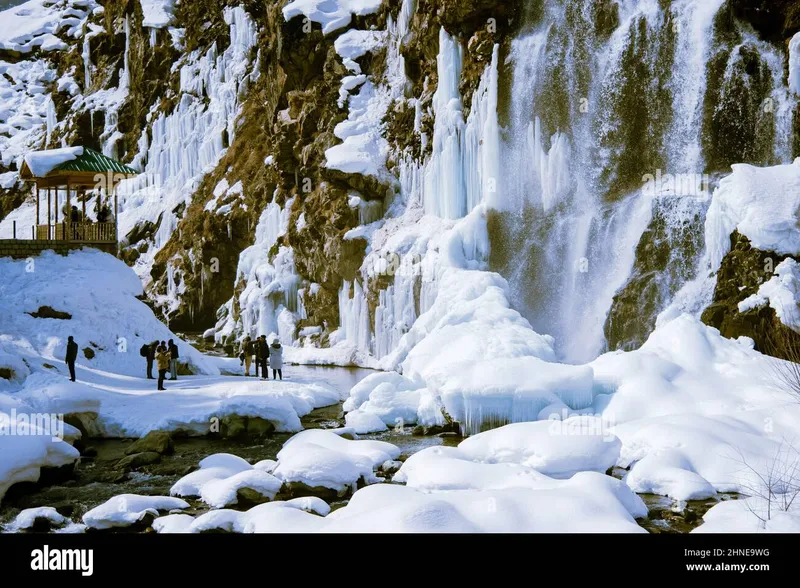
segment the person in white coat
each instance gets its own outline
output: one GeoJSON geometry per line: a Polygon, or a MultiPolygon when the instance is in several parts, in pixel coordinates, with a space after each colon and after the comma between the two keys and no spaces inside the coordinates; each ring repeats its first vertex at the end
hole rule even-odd
{"type": "Polygon", "coordinates": [[[279,377],[282,381],[282,347],[278,338],[275,338],[270,346],[269,353],[269,364],[273,372],[273,380],[279,377]]]}

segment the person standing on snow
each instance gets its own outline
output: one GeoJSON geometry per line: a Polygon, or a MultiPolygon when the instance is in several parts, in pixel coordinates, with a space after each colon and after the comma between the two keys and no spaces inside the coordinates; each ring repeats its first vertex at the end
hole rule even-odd
{"type": "Polygon", "coordinates": [[[164,391],[165,389],[163,385],[166,373],[170,365],[170,353],[167,347],[162,342],[156,350],[155,357],[158,373],[158,391],[164,391]]]}
{"type": "Polygon", "coordinates": [[[251,365],[254,352],[253,344],[251,340],[250,336],[246,336],[242,342],[241,347],[241,351],[244,355],[245,376],[249,376],[250,365],[251,365]]]}
{"type": "Polygon", "coordinates": [[[273,379],[279,377],[282,381],[282,348],[278,338],[276,337],[273,341],[270,348],[269,363],[273,373],[273,379]]]}
{"type": "Polygon", "coordinates": [[[75,368],[75,363],[77,358],[78,350],[78,344],[74,341],[73,336],[69,336],[67,345],[66,354],[65,360],[68,366],[70,374],[70,380],[74,382],[76,381],[75,368]]]}
{"type": "Polygon", "coordinates": [[[270,355],[269,346],[266,340],[266,335],[262,334],[256,343],[259,351],[260,360],[261,364],[262,375],[262,379],[268,380],[268,363],[270,355]]]}
{"type": "Polygon", "coordinates": [[[177,380],[177,375],[179,354],[178,347],[171,338],[168,342],[168,349],[170,353],[170,380],[177,380]]]}

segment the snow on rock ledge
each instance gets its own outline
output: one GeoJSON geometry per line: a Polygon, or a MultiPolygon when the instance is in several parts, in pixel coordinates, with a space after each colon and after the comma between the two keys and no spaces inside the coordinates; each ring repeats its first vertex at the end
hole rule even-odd
{"type": "Polygon", "coordinates": [[[321,24],[323,33],[328,34],[344,27],[350,23],[353,15],[363,16],[377,12],[383,0],[294,0],[283,8],[284,18],[288,21],[297,16],[302,14],[311,21],[321,24]]]}
{"type": "Polygon", "coordinates": [[[715,193],[707,215],[706,228],[706,241],[712,264],[712,270],[716,271],[730,248],[730,237],[735,229],[748,238],[754,248],[764,251],[773,251],[779,254],[796,254],[800,249],[800,229],[798,225],[798,210],[800,206],[800,157],[793,164],[762,168],[744,164],[734,165],[732,174],[722,179],[715,193]]]}

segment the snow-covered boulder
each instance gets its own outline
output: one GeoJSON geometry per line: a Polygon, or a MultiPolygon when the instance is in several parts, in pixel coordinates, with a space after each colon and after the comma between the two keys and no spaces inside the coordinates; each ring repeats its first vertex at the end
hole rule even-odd
{"type": "Polygon", "coordinates": [[[168,511],[178,509],[185,509],[190,506],[187,502],[178,498],[155,496],[143,496],[131,494],[123,494],[114,497],[84,514],[83,521],[89,529],[104,530],[121,527],[127,527],[141,523],[145,523],[150,517],[156,518],[160,511],[168,511]]]}
{"type": "Polygon", "coordinates": [[[278,465],[272,473],[286,483],[291,493],[320,491],[328,495],[332,492],[341,495],[355,490],[359,480],[369,483],[378,481],[374,473],[378,466],[387,460],[395,459],[400,455],[400,451],[396,446],[382,441],[362,440],[350,440],[330,431],[311,429],[302,432],[289,439],[278,454],[278,465]]]}
{"type": "Polygon", "coordinates": [[[6,526],[5,531],[10,532],[24,531],[41,529],[48,530],[54,527],[61,527],[70,521],[58,512],[55,508],[49,507],[38,507],[26,509],[21,511],[10,524],[6,526]]]}

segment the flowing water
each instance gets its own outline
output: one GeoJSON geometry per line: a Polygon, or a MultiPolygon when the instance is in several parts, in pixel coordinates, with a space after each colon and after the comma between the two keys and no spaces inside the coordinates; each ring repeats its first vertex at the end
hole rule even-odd
{"type": "Polygon", "coordinates": [[[523,30],[512,43],[504,75],[510,78],[501,108],[507,133],[503,148],[501,177],[508,178],[494,207],[499,214],[492,227],[492,265],[509,280],[515,304],[537,331],[555,336],[559,356],[570,362],[587,362],[606,349],[640,345],[669,299],[693,274],[682,269],[687,265],[693,268],[703,248],[701,231],[688,244],[681,235],[664,237],[676,245],[664,258],[648,259],[652,252],[647,246],[636,251],[652,222],[663,217],[665,208],[676,231],[696,222],[697,202],[706,202],[714,173],[728,173],[731,163],[744,162],[765,165],[791,161],[792,116],[793,102],[784,83],[783,51],[758,39],[747,27],[733,20],[722,0],[623,0],[617,3],[588,0],[555,0],[545,3],[529,0],[523,30]],[[616,309],[616,320],[644,326],[620,340],[606,337],[606,320],[616,303],[615,295],[628,284],[637,263],[642,267],[665,265],[666,282],[649,290],[645,303],[616,309]],[[673,201],[690,200],[688,205],[673,205],[673,201]]]}

